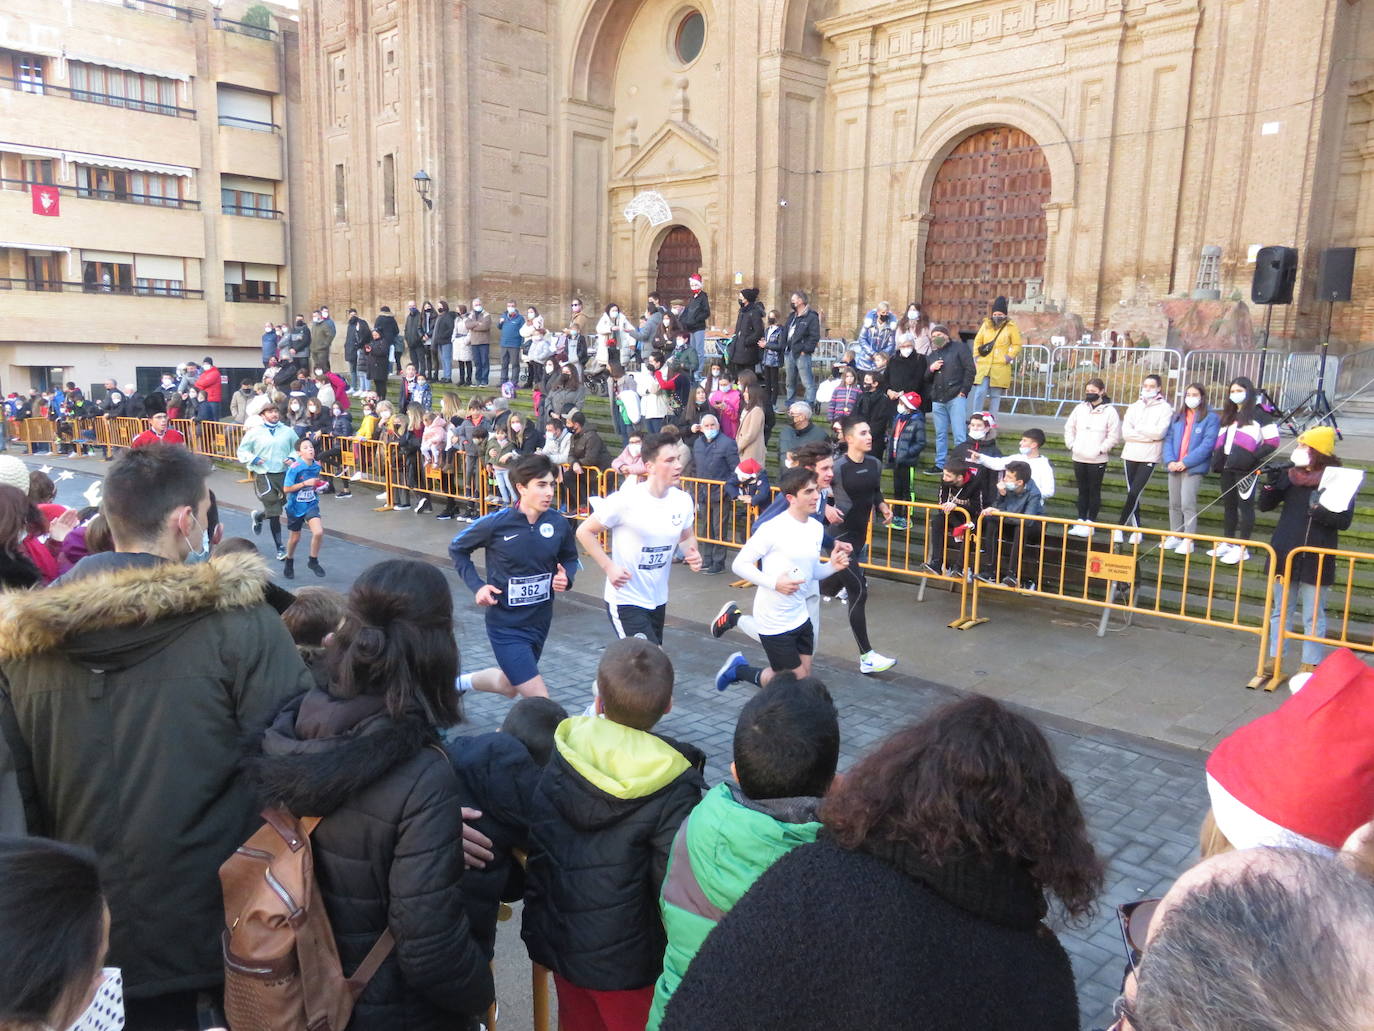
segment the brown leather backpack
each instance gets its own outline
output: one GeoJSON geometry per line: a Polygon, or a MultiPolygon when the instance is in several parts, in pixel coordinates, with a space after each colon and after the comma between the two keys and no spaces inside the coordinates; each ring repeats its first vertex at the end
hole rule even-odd
{"type": "Polygon", "coordinates": [[[318,817],[299,819],[280,807],[263,811],[264,825],[219,868],[224,899],[226,927],[222,937],[225,977],[225,1015],[232,1031],[344,1031],[358,997],[394,946],[392,932],[384,931],[351,978],[345,978],[328,916],[317,890],[309,837],[320,821],[318,817]]]}

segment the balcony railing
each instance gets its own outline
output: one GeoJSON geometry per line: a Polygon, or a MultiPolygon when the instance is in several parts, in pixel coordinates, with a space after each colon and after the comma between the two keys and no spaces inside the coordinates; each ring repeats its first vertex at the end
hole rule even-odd
{"type": "Polygon", "coordinates": [[[271,133],[279,132],[280,126],[275,123],[259,121],[221,113],[218,117],[219,125],[246,129],[252,131],[271,133]]]}
{"type": "Polygon", "coordinates": [[[278,35],[276,30],[269,28],[223,18],[216,15],[214,19],[214,26],[222,30],[274,42],[278,35]]]}
{"type": "Polygon", "coordinates": [[[204,290],[179,287],[154,287],[130,286],[24,278],[0,278],[0,290],[13,289],[41,292],[108,294],[146,298],[203,299],[204,290]]]}
{"type": "Polygon", "coordinates": [[[55,85],[34,80],[0,76],[0,87],[7,88],[27,94],[60,96],[82,102],[93,103],[173,117],[196,118],[196,111],[191,108],[185,108],[144,100],[55,85]]]}
{"type": "Polygon", "coordinates": [[[147,206],[200,209],[200,202],[196,200],[174,197],[115,191],[107,188],[46,184],[24,179],[0,178],[0,188],[26,190],[35,185],[43,185],[58,190],[59,194],[85,199],[147,205],[147,206]]]}
{"type": "Polygon", "coordinates": [[[247,217],[254,217],[264,219],[280,219],[285,215],[281,210],[235,205],[222,205],[221,209],[223,214],[247,217]]]}
{"type": "Polygon", "coordinates": [[[226,284],[225,299],[227,303],[249,303],[272,304],[282,304],[287,300],[286,295],[274,294],[250,296],[234,296],[230,284],[226,284]]]}
{"type": "Polygon", "coordinates": [[[204,18],[203,11],[162,2],[158,0],[102,0],[115,6],[121,6],[127,9],[174,18],[184,21],[190,21],[204,18]]]}

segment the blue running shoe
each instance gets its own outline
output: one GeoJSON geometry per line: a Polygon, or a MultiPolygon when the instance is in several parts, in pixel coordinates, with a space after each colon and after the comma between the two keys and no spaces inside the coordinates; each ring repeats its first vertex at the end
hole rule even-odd
{"type": "Polygon", "coordinates": [[[719,670],[715,678],[715,685],[717,690],[722,692],[739,679],[739,670],[747,664],[741,652],[734,652],[725,662],[719,670]]]}

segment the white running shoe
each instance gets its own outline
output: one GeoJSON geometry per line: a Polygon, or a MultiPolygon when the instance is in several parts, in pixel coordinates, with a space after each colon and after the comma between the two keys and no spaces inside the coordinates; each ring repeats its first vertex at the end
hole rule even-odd
{"type": "Polygon", "coordinates": [[[1113,530],[1111,534],[1111,542],[1114,544],[1120,544],[1124,542],[1124,536],[1121,530],[1113,530]]]}
{"type": "Polygon", "coordinates": [[[1191,539],[1181,539],[1174,551],[1180,555],[1188,555],[1193,553],[1195,549],[1195,542],[1191,539]]]}
{"type": "Polygon", "coordinates": [[[1230,547],[1229,545],[1223,542],[1218,542],[1214,547],[1206,551],[1206,556],[1210,558],[1220,558],[1225,556],[1230,547]]]}
{"type": "Polygon", "coordinates": [[[875,650],[871,650],[860,656],[859,667],[861,674],[869,674],[882,672],[892,668],[898,660],[882,655],[875,650]]]}
{"type": "Polygon", "coordinates": [[[364,474],[362,470],[357,470],[348,478],[352,481],[357,481],[363,479],[364,474]]]}
{"type": "Polygon", "coordinates": [[[1228,545],[1228,550],[1226,554],[1220,558],[1221,563],[1229,565],[1233,565],[1238,564],[1247,560],[1251,557],[1248,550],[1238,545],[1228,545]]]}
{"type": "Polygon", "coordinates": [[[1163,540],[1162,547],[1165,550],[1173,551],[1177,549],[1183,540],[1171,534],[1163,540]]]}
{"type": "Polygon", "coordinates": [[[387,501],[387,494],[384,490],[376,495],[376,500],[381,501],[387,501]]]}
{"type": "Polygon", "coordinates": [[[1092,532],[1091,528],[1088,524],[1081,522],[1077,522],[1067,532],[1069,536],[1084,538],[1090,537],[1092,532]]]}
{"type": "Polygon", "coordinates": [[[1128,543],[1132,545],[1139,545],[1143,539],[1143,535],[1139,532],[1133,532],[1128,539],[1128,543]]]}

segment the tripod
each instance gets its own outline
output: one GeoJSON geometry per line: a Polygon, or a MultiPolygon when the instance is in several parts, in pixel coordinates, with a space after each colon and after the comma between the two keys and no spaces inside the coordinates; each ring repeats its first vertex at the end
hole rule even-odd
{"type": "Polygon", "coordinates": [[[1303,428],[1328,423],[1335,429],[1338,440],[1344,440],[1330,401],[1324,387],[1329,345],[1329,335],[1334,303],[1327,301],[1328,308],[1323,336],[1320,348],[1317,382],[1314,390],[1283,417],[1282,421],[1291,425],[1295,422],[1295,417],[1301,415],[1303,428]]]}
{"type": "Polygon", "coordinates": [[[1281,409],[1264,385],[1264,381],[1269,347],[1270,331],[1273,308],[1273,304],[1267,304],[1266,313],[1257,374],[1255,378],[1257,397],[1261,404],[1278,416],[1280,423],[1286,423],[1290,431],[1296,436],[1298,431],[1292,422],[1279,416],[1281,409]]]}

